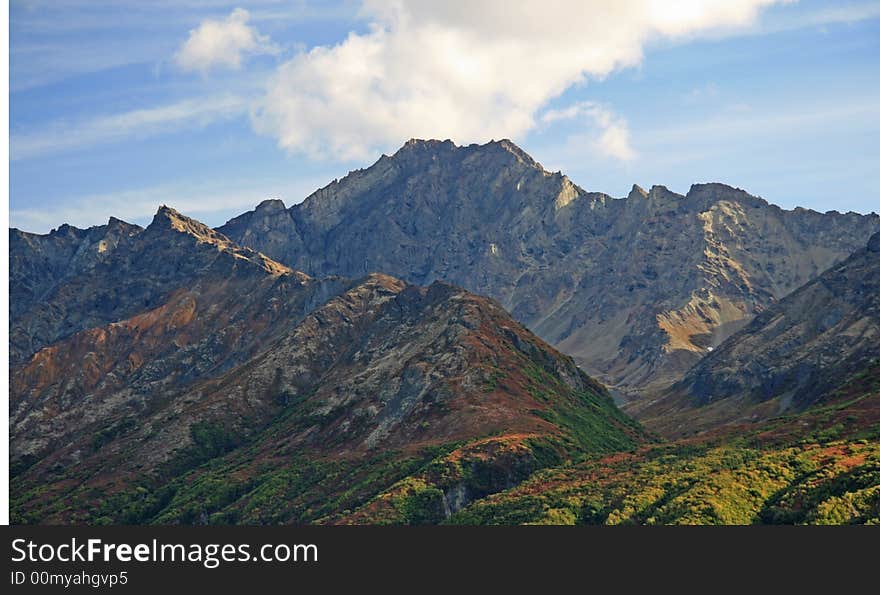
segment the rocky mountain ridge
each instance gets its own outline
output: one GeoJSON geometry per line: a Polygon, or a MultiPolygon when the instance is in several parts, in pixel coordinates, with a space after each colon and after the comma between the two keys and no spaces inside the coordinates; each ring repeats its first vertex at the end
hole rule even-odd
{"type": "Polygon", "coordinates": [[[877,356],[878,216],[783,210],[743,191],[718,184],[694,185],[685,197],[658,185],[620,199],[583,191],[560,173],[550,173],[510,141],[460,147],[445,141],[410,141],[397,153],[335,182],[290,210],[274,199],[214,230],[163,205],[146,229],[116,220],[84,231],[66,225],[42,237],[11,229],[10,390],[11,512],[15,523],[607,523],[876,522],[880,371],[877,356]],[[562,353],[509,315],[504,306],[632,398],[626,408],[673,442],[659,444],[614,405],[607,390],[562,353]],[[497,299],[477,295],[439,277],[477,286],[497,299]],[[397,268],[406,279],[372,271],[397,268]]]}
{"type": "Polygon", "coordinates": [[[10,358],[13,363],[22,362],[44,346],[83,330],[123,319],[149,308],[156,307],[173,291],[203,279],[248,278],[292,275],[304,281],[307,277],[248,248],[239,247],[218,232],[163,205],[145,230],[111,218],[109,225],[83,230],[63,226],[53,233],[41,237],[11,229],[10,284],[13,289],[10,312],[10,358]]]}
{"type": "Polygon", "coordinates": [[[378,270],[421,285],[441,279],[498,299],[517,319],[579,362],[589,373],[626,394],[638,394],[671,384],[699,359],[766,308],[860,247],[880,226],[879,216],[781,209],[742,190],[718,184],[696,184],[683,196],[657,185],[646,191],[636,186],[623,200],[582,189],[559,172],[551,173],[508,140],[460,147],[451,142],[411,140],[392,156],[382,156],[373,166],[349,173],[286,210],[279,200],[268,201],[218,228],[225,235],[308,274],[355,276],[378,270]]]}

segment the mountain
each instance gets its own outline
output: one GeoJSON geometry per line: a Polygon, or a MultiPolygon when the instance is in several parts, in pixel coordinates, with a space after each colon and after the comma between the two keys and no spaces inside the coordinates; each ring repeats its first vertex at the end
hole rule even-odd
{"type": "Polygon", "coordinates": [[[85,272],[111,257],[121,243],[125,245],[136,235],[143,231],[139,226],[129,224],[111,217],[107,225],[93,227],[87,230],[81,230],[65,224],[46,235],[33,234],[14,229],[9,229],[10,253],[10,316],[13,321],[31,304],[42,299],[57,281],[69,275],[85,272]]]}
{"type": "Polygon", "coordinates": [[[159,306],[173,292],[204,279],[217,281],[229,278],[243,284],[254,277],[277,276],[291,272],[288,268],[248,248],[241,248],[219,233],[167,207],[161,207],[145,230],[114,219],[107,225],[83,231],[65,225],[44,237],[11,229],[10,265],[11,306],[10,311],[10,358],[12,362],[22,362],[42,347],[80,331],[123,319],[141,311],[159,306]]]}
{"type": "Polygon", "coordinates": [[[584,191],[559,172],[552,174],[509,140],[460,147],[450,142],[411,140],[392,156],[383,156],[373,165],[335,181],[288,209],[278,200],[267,201],[218,228],[223,234],[294,268],[316,276],[332,274],[355,277],[377,270],[423,286],[439,278],[496,299],[518,320],[565,353],[571,354],[588,372],[627,395],[657,389],[677,381],[690,366],[766,308],[862,246],[880,226],[878,215],[819,213],[803,209],[783,210],[743,191],[718,184],[697,184],[684,197],[658,185],[646,191],[636,186],[625,199],[584,191]]]}
{"type": "Polygon", "coordinates": [[[788,412],[801,411],[817,403],[827,403],[840,387],[880,366],[880,237],[880,233],[872,236],[867,245],[764,311],[748,325],[699,362],[661,398],[644,407],[638,414],[647,424],[669,436],[693,433],[722,423],[749,422],[788,412]]]}
{"type": "MultiPolygon", "coordinates": [[[[347,281],[336,279],[315,280],[290,270],[250,250],[241,249],[213,230],[164,206],[148,228],[94,266],[79,269],[71,263],[43,301],[36,303],[12,322],[12,329],[37,331],[30,336],[49,344],[13,367],[11,377],[12,455],[35,457],[57,447],[71,433],[80,433],[104,417],[132,413],[151,407],[156,398],[174,394],[199,378],[216,375],[246,360],[276,340],[287,325],[295,323],[328,298],[347,288],[347,281]]],[[[87,254],[93,243],[78,251],[87,254]]]]}
{"type": "Polygon", "coordinates": [[[880,363],[878,357],[878,216],[782,210],[744,192],[718,184],[696,185],[683,197],[658,186],[620,200],[585,191],[542,167],[509,141],[460,148],[448,142],[412,141],[395,154],[337,181],[291,209],[273,200],[215,230],[164,205],[145,229],[116,220],[83,231],[66,225],[41,236],[10,229],[10,510],[13,523],[357,524],[490,523],[875,523],[880,521],[880,363]],[[609,391],[586,373],[595,368],[633,398],[625,407],[644,421],[644,427],[616,407],[609,391]],[[405,278],[385,274],[399,266],[405,278]],[[480,297],[469,285],[496,296],[480,297]]]}
{"type": "Polygon", "coordinates": [[[175,522],[331,522],[392,488],[398,490],[389,514],[398,522],[438,522],[472,501],[520,483],[538,469],[595,453],[630,449],[648,439],[638,425],[616,409],[606,389],[583,373],[574,363],[513,320],[497,302],[438,281],[424,288],[377,273],[352,281],[336,277],[316,279],[291,270],[164,206],[151,224],[111,257],[81,270],[69,259],[46,298],[54,309],[69,313],[67,327],[50,327],[48,316],[39,320],[58,334],[95,322],[47,345],[11,369],[10,413],[13,518],[16,523],[175,522]],[[109,308],[97,297],[110,292],[135,299],[109,308]]]}

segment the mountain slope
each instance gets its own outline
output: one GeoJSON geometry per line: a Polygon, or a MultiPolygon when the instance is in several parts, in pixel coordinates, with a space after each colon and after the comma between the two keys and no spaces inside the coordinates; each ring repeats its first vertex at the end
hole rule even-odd
{"type": "Polygon", "coordinates": [[[866,246],[763,312],[748,325],[703,359],[661,398],[637,413],[646,423],[668,435],[694,432],[716,424],[761,419],[788,411],[799,411],[819,401],[823,402],[840,386],[880,362],[880,236],[879,232],[873,236],[866,246]]]}
{"type": "Polygon", "coordinates": [[[509,140],[459,148],[450,141],[410,141],[395,154],[326,186],[287,210],[280,201],[268,201],[219,228],[222,233],[308,274],[356,276],[378,270],[422,285],[440,278],[497,299],[519,320],[549,342],[573,356],[590,373],[625,392],[637,392],[676,381],[689,366],[764,309],[859,247],[880,227],[879,216],[783,210],[740,190],[717,184],[694,185],[685,197],[657,185],[647,192],[637,187],[624,200],[582,190],[562,174],[548,172],[509,140]]]}
{"type": "Polygon", "coordinates": [[[10,287],[27,289],[13,291],[10,312],[10,358],[13,363],[21,362],[46,345],[83,330],[125,318],[149,308],[157,307],[173,292],[205,279],[218,280],[232,276],[239,279],[290,274],[290,269],[248,248],[241,248],[214,230],[165,206],[159,209],[150,225],[144,230],[117,220],[104,227],[79,230],[65,226],[47,236],[36,236],[12,230],[13,242],[10,249],[11,266],[10,287]]]}
{"type": "MultiPolygon", "coordinates": [[[[434,498],[427,506],[406,505],[397,522],[439,521],[474,500],[522,481],[537,469],[592,453],[628,449],[646,439],[641,429],[614,406],[606,390],[558,352],[512,320],[498,303],[440,282],[423,289],[380,274],[353,281],[337,278],[315,279],[288,270],[175,213],[161,211],[136,246],[167,257],[153,260],[154,279],[177,279],[182,269],[190,281],[132,316],[80,331],[47,346],[11,371],[11,416],[12,506],[15,522],[330,522],[408,477],[422,488],[411,498],[434,498]]],[[[142,258],[131,248],[119,270],[136,270],[142,258]]],[[[97,310],[95,318],[118,310],[97,310]]],[[[92,302],[72,301],[71,309],[92,302]]]]}
{"type": "MultiPolygon", "coordinates": [[[[880,524],[880,364],[874,363],[805,410],[747,423],[717,427],[694,437],[645,446],[634,451],[590,458],[572,465],[544,470],[517,486],[468,505],[446,521],[458,524],[869,524],[880,524]]],[[[371,517],[362,515],[357,520],[370,523],[371,517]]]]}
{"type": "Polygon", "coordinates": [[[126,245],[143,229],[111,217],[107,225],[93,227],[87,230],[81,230],[65,224],[45,235],[32,234],[15,229],[9,229],[10,253],[10,317],[13,321],[32,303],[42,299],[53,286],[66,276],[84,272],[111,257],[119,245],[126,245]]]}
{"type": "MultiPolygon", "coordinates": [[[[290,270],[253,251],[240,248],[210,228],[163,206],[149,227],[128,238],[128,244],[89,267],[63,267],[52,290],[12,322],[15,329],[32,331],[31,340],[47,341],[58,336],[66,336],[12,366],[10,401],[11,453],[13,460],[26,457],[29,461],[63,445],[71,435],[82,434],[109,416],[127,415],[151,408],[158,398],[167,398],[201,378],[214,376],[253,357],[328,298],[346,289],[351,282],[336,278],[317,280],[290,270]]],[[[78,254],[89,254],[93,245],[88,243],[78,254]]]]}

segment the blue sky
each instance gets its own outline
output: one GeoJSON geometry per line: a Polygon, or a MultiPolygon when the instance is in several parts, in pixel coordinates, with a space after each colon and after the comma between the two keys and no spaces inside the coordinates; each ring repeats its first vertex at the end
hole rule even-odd
{"type": "Polygon", "coordinates": [[[10,225],[42,233],[65,222],[81,226],[101,224],[111,215],[144,224],[164,202],[215,226],[272,195],[291,205],[326,183],[397,149],[409,137],[451,138],[461,144],[510,137],[549,169],[560,169],[584,188],[623,197],[632,185],[662,184],[682,193],[694,182],[719,181],[738,186],[787,208],[868,212],[880,210],[880,1],[843,2],[738,0],[657,3],[650,0],[586,1],[547,0],[513,9],[511,3],[488,1],[476,8],[465,2],[352,2],[168,0],[11,0],[10,225]]]}

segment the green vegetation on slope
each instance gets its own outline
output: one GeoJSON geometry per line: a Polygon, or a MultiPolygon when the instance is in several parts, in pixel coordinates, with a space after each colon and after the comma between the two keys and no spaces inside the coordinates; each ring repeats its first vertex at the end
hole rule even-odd
{"type": "MultiPolygon", "coordinates": [[[[46,493],[45,486],[17,484],[12,504],[14,523],[69,522],[143,524],[253,524],[351,522],[421,524],[442,522],[465,504],[522,483],[538,470],[583,459],[588,456],[634,449],[644,439],[640,426],[618,410],[606,394],[589,390],[573,390],[538,366],[523,360],[524,388],[543,408],[528,411],[556,430],[522,434],[500,432],[466,441],[444,443],[414,450],[358,453],[342,456],[290,444],[288,437],[332,424],[339,412],[316,416],[314,404],[302,399],[288,404],[266,428],[247,434],[216,423],[200,422],[190,426],[191,443],[152,474],[96,486],[94,479],[73,468],[58,471],[73,480],[65,492],[46,493]],[[391,505],[371,508],[376,501],[391,505]]],[[[96,437],[97,449],[124,432],[114,425],[96,437]]],[[[515,390],[498,371],[490,377],[493,391],[515,390]]]]}
{"type": "MultiPolygon", "coordinates": [[[[537,434],[498,433],[471,440],[411,450],[329,457],[311,453],[286,441],[286,437],[327,421],[302,402],[289,407],[262,431],[247,437],[204,422],[191,426],[193,445],[183,450],[156,475],[97,488],[74,470],[57,469],[74,480],[66,492],[47,493],[44,486],[25,486],[12,497],[13,523],[42,522],[45,518],[94,523],[274,524],[284,523],[440,524],[880,524],[880,365],[854,376],[846,385],[806,412],[779,417],[757,424],[722,428],[699,437],[668,443],[645,444],[638,425],[621,414],[603,393],[569,390],[538,366],[526,366],[524,389],[547,408],[533,412],[559,430],[537,434]]],[[[492,390],[506,390],[509,378],[494,373],[492,390]]]]}
{"type": "Polygon", "coordinates": [[[553,407],[534,412],[538,416],[563,430],[561,438],[548,440],[567,452],[592,454],[633,449],[637,442],[636,437],[641,435],[643,431],[637,422],[624,414],[616,407],[610,397],[587,390],[569,392],[559,380],[535,365],[528,365],[523,369],[529,379],[528,392],[540,402],[553,403],[553,407]],[[568,398],[558,397],[570,393],[568,398]]]}
{"type": "Polygon", "coordinates": [[[520,485],[473,503],[453,515],[447,522],[463,524],[880,524],[880,366],[873,366],[804,413],[775,418],[761,424],[724,428],[698,438],[643,447],[637,451],[590,458],[581,462],[541,471],[520,485]]]}
{"type": "Polygon", "coordinates": [[[700,524],[807,523],[878,523],[880,518],[880,448],[877,444],[833,443],[766,450],[734,446],[722,446],[706,449],[689,449],[674,445],[658,446],[634,455],[612,457],[539,473],[521,486],[476,503],[453,516],[449,522],[461,524],[700,524]]]}

